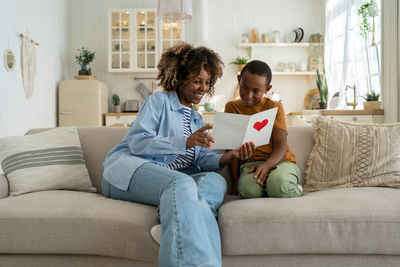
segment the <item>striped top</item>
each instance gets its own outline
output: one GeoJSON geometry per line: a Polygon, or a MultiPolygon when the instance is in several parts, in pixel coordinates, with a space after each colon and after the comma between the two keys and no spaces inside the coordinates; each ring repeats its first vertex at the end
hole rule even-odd
{"type": "MultiPolygon", "coordinates": [[[[166,165],[164,165],[165,167],[174,170],[178,170],[178,171],[188,167],[193,163],[195,156],[195,149],[196,148],[192,147],[188,149],[187,149],[185,154],[183,155],[178,155],[178,157],[172,162],[166,165]]],[[[184,106],[183,127],[184,137],[188,137],[192,134],[190,125],[191,121],[191,108],[187,107],[184,106]]]]}

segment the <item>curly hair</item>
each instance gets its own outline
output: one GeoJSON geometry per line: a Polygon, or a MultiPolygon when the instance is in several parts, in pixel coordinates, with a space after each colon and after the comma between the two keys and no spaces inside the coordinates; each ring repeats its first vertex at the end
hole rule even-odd
{"type": "Polygon", "coordinates": [[[222,76],[222,68],[224,64],[219,55],[211,49],[204,47],[195,48],[187,43],[181,43],[165,51],[162,55],[159,63],[157,67],[159,71],[157,80],[160,80],[160,85],[168,92],[176,91],[178,87],[183,86],[197,77],[202,69],[203,69],[210,74],[210,88],[206,94],[213,96],[215,92],[215,88],[214,87],[216,80],[222,76]]]}

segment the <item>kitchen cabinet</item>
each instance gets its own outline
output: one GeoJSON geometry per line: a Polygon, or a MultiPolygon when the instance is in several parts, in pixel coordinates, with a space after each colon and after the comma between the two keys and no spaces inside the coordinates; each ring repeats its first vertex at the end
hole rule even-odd
{"type": "MultiPolygon", "coordinates": [[[[138,112],[125,112],[123,113],[106,113],[104,114],[105,118],[105,126],[116,126],[129,127],[132,122],[136,119],[137,113],[138,112]]],[[[204,124],[205,123],[213,123],[215,115],[215,113],[213,112],[199,112],[202,116],[204,124]]]]}
{"type": "Polygon", "coordinates": [[[137,113],[132,113],[134,112],[130,113],[106,113],[104,114],[105,118],[105,126],[118,126],[129,127],[132,122],[136,119],[137,113]]]}
{"type": "Polygon", "coordinates": [[[156,9],[125,9],[121,10],[113,10],[109,11],[108,28],[108,72],[157,72],[157,65],[162,52],[168,48],[184,40],[184,25],[181,23],[172,23],[160,22],[156,15],[156,9]]]}

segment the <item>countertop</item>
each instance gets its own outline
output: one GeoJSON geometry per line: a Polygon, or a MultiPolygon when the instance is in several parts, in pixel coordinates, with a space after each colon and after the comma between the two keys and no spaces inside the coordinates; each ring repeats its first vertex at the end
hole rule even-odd
{"type": "Polygon", "coordinates": [[[287,112],[286,115],[314,115],[312,114],[319,115],[384,115],[384,110],[382,109],[375,109],[373,110],[307,110],[295,112],[287,112]]]}
{"type": "MultiPolygon", "coordinates": [[[[139,112],[122,112],[120,113],[106,113],[103,115],[108,116],[126,116],[135,115],[139,112]]],[[[202,115],[214,115],[217,113],[213,112],[198,112],[202,115]]]]}

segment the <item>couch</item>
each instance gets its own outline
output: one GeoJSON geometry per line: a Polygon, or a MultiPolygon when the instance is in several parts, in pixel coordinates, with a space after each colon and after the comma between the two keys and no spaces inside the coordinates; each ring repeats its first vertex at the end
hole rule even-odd
{"type": "MultiPolygon", "coordinates": [[[[236,196],[227,195],[225,202],[220,208],[218,221],[221,233],[223,257],[223,266],[390,266],[400,266],[400,191],[394,189],[378,188],[352,188],[328,190],[311,193],[298,198],[286,199],[269,198],[241,200],[236,196]]],[[[158,246],[152,239],[150,233],[151,227],[159,223],[156,217],[156,207],[104,198],[101,193],[102,166],[106,153],[123,138],[128,128],[112,127],[79,127],[78,131],[87,167],[93,184],[98,189],[97,193],[62,190],[55,190],[36,192],[13,197],[7,197],[7,182],[4,176],[0,175],[0,226],[0,266],[157,266],[158,246]]],[[[313,146],[313,128],[308,126],[288,127],[288,142],[297,158],[297,163],[303,175],[307,158],[313,146]]],[[[225,169],[220,172],[228,179],[228,173],[225,169]]],[[[38,131],[31,129],[30,134],[38,131]]]]}

